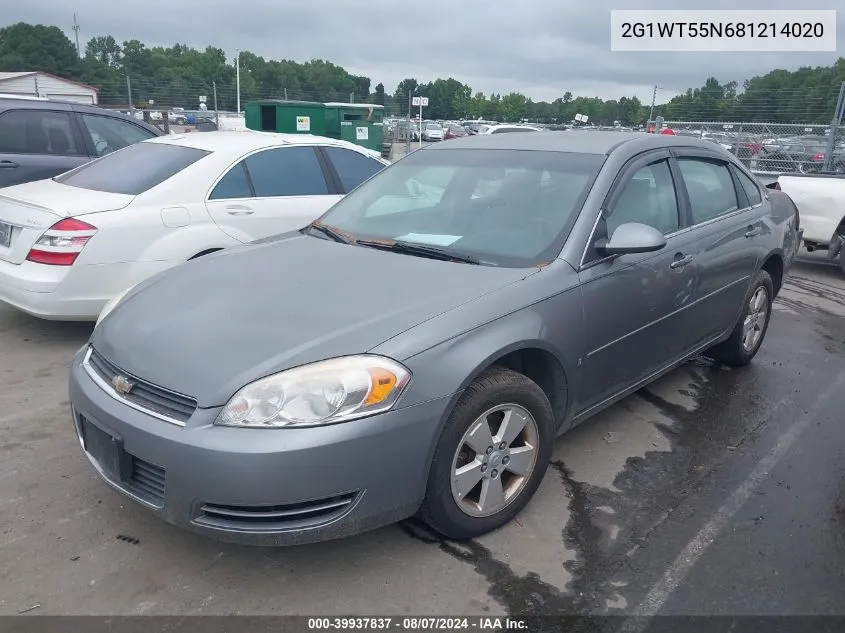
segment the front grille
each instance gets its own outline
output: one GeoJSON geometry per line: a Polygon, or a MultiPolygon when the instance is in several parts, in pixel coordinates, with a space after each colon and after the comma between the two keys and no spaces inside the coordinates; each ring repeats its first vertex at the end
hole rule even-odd
{"type": "Polygon", "coordinates": [[[199,525],[221,529],[255,532],[271,532],[309,528],[329,522],[341,516],[352,508],[357,497],[357,493],[348,493],[327,498],[294,504],[267,506],[235,506],[207,504],[201,506],[199,516],[193,521],[199,525]]]}
{"type": "Polygon", "coordinates": [[[129,394],[119,396],[125,400],[146,411],[185,424],[197,408],[197,401],[187,396],[175,393],[140,379],[125,372],[109,361],[92,347],[87,363],[106,384],[110,384],[116,376],[124,376],[133,382],[133,386],[129,394]]]}
{"type": "Polygon", "coordinates": [[[145,501],[157,507],[163,507],[165,488],[165,469],[139,458],[132,456],[132,469],[130,477],[127,483],[127,488],[134,494],[145,501]]]}

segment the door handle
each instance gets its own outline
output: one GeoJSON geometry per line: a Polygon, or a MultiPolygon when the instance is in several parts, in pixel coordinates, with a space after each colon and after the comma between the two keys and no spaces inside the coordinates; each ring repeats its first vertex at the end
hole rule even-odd
{"type": "Polygon", "coordinates": [[[759,225],[749,225],[745,233],[745,238],[750,238],[755,236],[761,233],[762,229],[759,225]]]}
{"type": "Polygon", "coordinates": [[[693,261],[694,257],[691,255],[684,255],[680,253],[676,255],[676,259],[670,264],[671,269],[676,269],[681,268],[693,261]]]}
{"type": "Polygon", "coordinates": [[[254,213],[252,209],[246,206],[240,205],[230,205],[225,207],[228,214],[233,215],[250,215],[254,213]]]}
{"type": "Polygon", "coordinates": [[[0,169],[11,169],[16,168],[20,165],[12,161],[6,160],[2,160],[4,161],[0,161],[0,169]]]}

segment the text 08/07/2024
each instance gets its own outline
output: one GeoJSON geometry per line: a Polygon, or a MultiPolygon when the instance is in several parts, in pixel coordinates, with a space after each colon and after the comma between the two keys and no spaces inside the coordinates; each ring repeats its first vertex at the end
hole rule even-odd
{"type": "Polygon", "coordinates": [[[721,52],[769,52],[836,51],[836,10],[780,11],[736,11],[714,10],[689,11],[620,10],[611,12],[611,51],[721,52]]]}

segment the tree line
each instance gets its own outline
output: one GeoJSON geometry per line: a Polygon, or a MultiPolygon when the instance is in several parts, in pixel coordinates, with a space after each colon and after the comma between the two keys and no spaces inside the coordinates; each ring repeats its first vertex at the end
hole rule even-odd
{"type": "MultiPolygon", "coordinates": [[[[708,79],[702,87],[689,90],[655,106],[654,110],[635,96],[606,100],[595,97],[575,96],[569,90],[553,101],[536,101],[518,92],[485,94],[454,78],[438,79],[423,83],[414,78],[406,78],[390,93],[381,82],[373,86],[370,77],[354,75],[330,61],[316,59],[305,62],[267,59],[245,50],[239,54],[241,104],[262,98],[379,103],[392,115],[408,115],[411,96],[428,96],[430,105],[423,113],[427,118],[448,119],[464,118],[549,123],[569,123],[578,113],[588,116],[590,122],[599,125],[639,125],[652,115],[678,121],[762,121],[788,123],[830,123],[841,83],[845,81],[845,57],[828,67],[802,68],[795,71],[775,70],[742,82],[708,79]]],[[[236,109],[236,66],[222,49],[210,46],[201,51],[178,43],[172,47],[148,46],[136,39],[119,43],[110,35],[92,37],[79,54],[69,38],[59,27],[19,23],[0,28],[0,71],[39,70],[98,87],[100,104],[127,107],[130,96],[135,106],[196,108],[201,95],[206,96],[210,108],[216,91],[218,109],[236,109]]]]}

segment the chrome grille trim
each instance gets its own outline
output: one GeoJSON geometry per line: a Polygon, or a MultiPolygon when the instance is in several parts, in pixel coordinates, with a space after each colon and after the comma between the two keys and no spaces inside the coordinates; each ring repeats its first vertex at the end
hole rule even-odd
{"type": "Polygon", "coordinates": [[[149,389],[170,394],[184,401],[191,401],[193,405],[191,413],[185,415],[184,420],[161,413],[132,401],[118,393],[108,381],[103,378],[91,362],[91,358],[95,351],[93,346],[89,346],[82,361],[81,366],[91,379],[105,392],[115,400],[140,412],[160,420],[183,428],[196,408],[196,402],[189,397],[163,388],[124,372],[127,378],[131,378],[149,389]]]}

